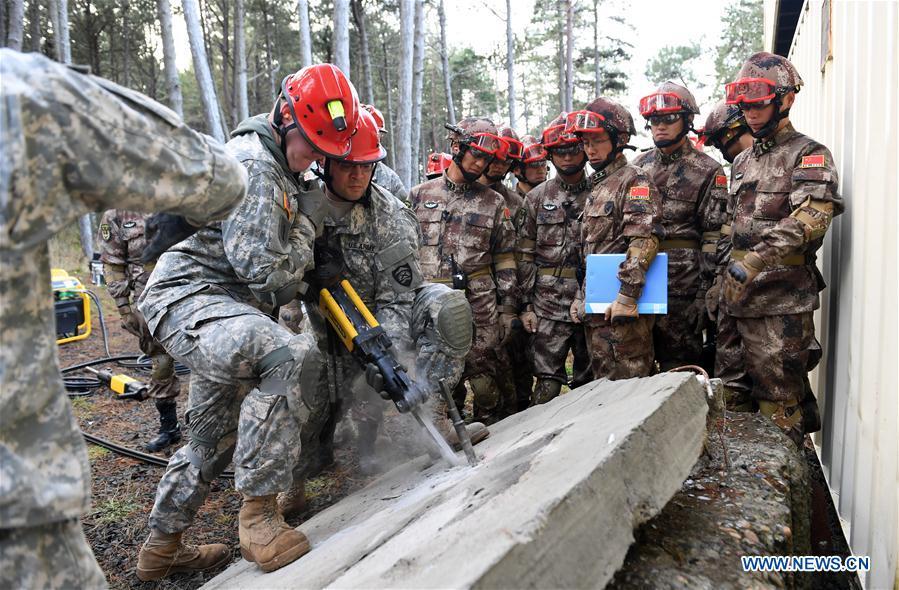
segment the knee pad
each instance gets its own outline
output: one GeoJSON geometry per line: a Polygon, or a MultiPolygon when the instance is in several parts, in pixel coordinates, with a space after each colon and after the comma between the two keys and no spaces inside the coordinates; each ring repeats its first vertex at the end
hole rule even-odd
{"type": "Polygon", "coordinates": [[[490,410],[496,407],[499,402],[499,392],[494,378],[488,375],[475,375],[469,378],[469,384],[472,390],[475,404],[485,410],[490,410]]]}
{"type": "Polygon", "coordinates": [[[472,341],[472,315],[470,306],[463,292],[449,288],[446,284],[431,283],[417,292],[413,307],[413,340],[417,340],[422,333],[444,352],[449,355],[457,357],[464,357],[470,349],[472,341]]]}

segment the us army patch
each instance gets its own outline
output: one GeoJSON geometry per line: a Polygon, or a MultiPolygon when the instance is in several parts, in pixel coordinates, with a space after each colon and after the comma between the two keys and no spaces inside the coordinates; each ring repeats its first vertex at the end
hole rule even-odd
{"type": "Polygon", "coordinates": [[[124,229],[125,228],[132,228],[136,226],[136,222],[134,221],[128,221],[123,224],[124,229]]]}
{"type": "Polygon", "coordinates": [[[423,205],[427,208],[432,209],[437,207],[438,203],[434,201],[426,201],[423,205]]]}
{"type": "Polygon", "coordinates": [[[103,240],[108,241],[111,236],[111,231],[109,225],[104,223],[100,225],[99,230],[100,228],[100,233],[103,240]]]}
{"type": "Polygon", "coordinates": [[[393,270],[392,275],[397,283],[405,287],[409,287],[412,281],[413,275],[410,265],[407,263],[399,266],[393,270]]]}
{"type": "Polygon", "coordinates": [[[648,186],[635,186],[630,188],[629,194],[628,198],[632,200],[649,200],[650,195],[650,191],[648,186]]]}
{"type": "Polygon", "coordinates": [[[548,211],[556,210],[557,206],[555,204],[551,203],[543,203],[543,208],[548,211]]]}
{"type": "Polygon", "coordinates": [[[801,160],[800,168],[821,168],[825,167],[825,155],[810,155],[808,156],[803,156],[801,160]]]}
{"type": "Polygon", "coordinates": [[[715,180],[715,188],[727,188],[727,177],[724,175],[716,175],[715,180]]]}

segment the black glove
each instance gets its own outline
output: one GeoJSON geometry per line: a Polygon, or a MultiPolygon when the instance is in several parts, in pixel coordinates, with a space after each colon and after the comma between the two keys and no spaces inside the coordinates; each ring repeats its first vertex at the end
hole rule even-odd
{"type": "Polygon", "coordinates": [[[147,243],[141,257],[141,262],[145,264],[151,263],[158,259],[160,255],[176,244],[193,235],[199,228],[192,225],[182,216],[165,213],[156,213],[147,220],[145,228],[145,236],[147,243]]]}
{"type": "Polygon", "coordinates": [[[374,363],[368,363],[365,367],[365,378],[368,385],[377,392],[384,400],[391,400],[389,393],[384,390],[385,381],[378,368],[374,363]]]}

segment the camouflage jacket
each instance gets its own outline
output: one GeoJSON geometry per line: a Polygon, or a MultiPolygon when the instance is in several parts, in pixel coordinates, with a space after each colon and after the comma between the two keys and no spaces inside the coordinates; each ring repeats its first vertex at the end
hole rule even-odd
{"type": "Polygon", "coordinates": [[[373,182],[386,190],[395,196],[402,202],[409,206],[409,193],[402,181],[396,172],[381,161],[376,167],[373,177],[373,182]]]}
{"type": "MultiPolygon", "coordinates": [[[[323,221],[321,235],[316,241],[316,247],[324,246],[342,252],[344,268],[343,278],[347,279],[384,328],[398,350],[411,349],[410,326],[415,289],[421,286],[422,280],[415,247],[417,240],[418,223],[413,213],[397,197],[374,185],[366,202],[356,203],[341,219],[326,215],[323,221]]],[[[310,318],[320,345],[326,342],[326,325],[318,309],[314,305],[310,307],[310,318]]]]}
{"type": "Polygon", "coordinates": [[[722,236],[722,240],[730,239],[734,253],[754,250],[766,264],[766,268],[747,287],[741,300],[735,305],[725,305],[728,312],[737,317],[757,317],[808,312],[820,307],[818,292],[826,286],[816,266],[816,253],[823,243],[823,235],[806,243],[803,224],[790,215],[808,200],[833,203],[833,216],[842,213],[845,206],[838,192],[838,175],[832,155],[826,147],[796,131],[790,123],[770,138],[756,141],[752,149],[744,150],[733,163],[728,214],[731,236],[722,236]],[[784,261],[789,257],[802,259],[784,261]]]}
{"type": "Polygon", "coordinates": [[[668,155],[657,148],[639,155],[632,164],[645,169],[662,195],[662,225],[664,232],[659,249],[668,253],[668,296],[694,296],[698,291],[705,292],[711,284],[716,271],[715,249],[723,222],[727,199],[727,179],[720,164],[704,153],[695,149],[688,139],[682,147],[668,155]],[[685,246],[672,241],[694,242],[696,246],[685,246]]]}
{"type": "Polygon", "coordinates": [[[526,213],[524,207],[524,198],[516,192],[510,191],[502,181],[500,181],[487,186],[502,196],[506,207],[509,211],[512,222],[516,235],[520,237],[521,226],[523,225],[526,213]]]}
{"type": "MultiPolygon", "coordinates": [[[[591,254],[626,253],[631,239],[658,237],[663,233],[661,222],[662,205],[661,196],[646,172],[641,168],[628,164],[623,155],[603,169],[594,173],[590,178],[594,186],[584,208],[581,231],[582,262],[591,254]]],[[[636,258],[629,257],[620,265],[618,277],[621,282],[620,293],[638,299],[645,283],[645,272],[636,258]]]]}
{"type": "Polygon", "coordinates": [[[4,339],[0,352],[0,529],[31,527],[76,518],[89,508],[90,471],[85,446],[59,374],[47,240],[85,213],[117,207],[146,211],[157,209],[185,215],[198,222],[222,218],[243,196],[246,185],[245,173],[217,142],[186,127],[174,113],[143,95],[95,77],[82,74],[42,56],[1,49],[0,58],[0,147],[0,298],[0,333],[4,339]]]}
{"type": "Polygon", "coordinates": [[[592,187],[590,179],[586,177],[576,185],[567,185],[557,176],[535,187],[526,197],[526,218],[522,229],[520,243],[520,256],[525,270],[521,283],[522,298],[525,305],[531,304],[538,316],[558,321],[570,322],[569,309],[579,290],[579,283],[575,274],[582,266],[579,242],[581,230],[581,216],[592,187]]]}
{"type": "Polygon", "coordinates": [[[139,260],[146,245],[145,234],[145,221],[149,215],[117,209],[104,211],[99,227],[99,243],[101,259],[104,264],[108,292],[120,308],[137,301],[146,285],[150,273],[139,260]]]}
{"type": "Polygon", "coordinates": [[[265,313],[271,313],[275,307],[270,298],[283,287],[300,282],[306,269],[312,262],[312,248],[316,230],[309,217],[302,212],[305,206],[304,200],[323,199],[324,195],[316,181],[305,182],[289,170],[281,152],[275,147],[265,114],[246,120],[232,134],[233,138],[226,145],[227,151],[243,164],[248,174],[247,196],[223,222],[205,228],[173,247],[159,258],[140,303],[140,308],[152,333],[168,308],[175,303],[195,305],[197,309],[184,311],[196,322],[222,314],[221,310],[208,307],[201,297],[190,303],[183,300],[209,288],[226,292],[237,301],[254,307],[265,313]]]}
{"type": "Polygon", "coordinates": [[[420,251],[422,273],[426,280],[450,280],[453,273],[453,263],[470,276],[474,275],[478,279],[468,281],[471,288],[495,290],[501,304],[517,308],[519,299],[515,259],[515,232],[504,200],[498,193],[476,182],[469,184],[455,184],[444,175],[414,187],[411,191],[412,208],[421,226],[422,245],[420,251]],[[492,277],[481,274],[486,272],[492,273],[492,277]]]}

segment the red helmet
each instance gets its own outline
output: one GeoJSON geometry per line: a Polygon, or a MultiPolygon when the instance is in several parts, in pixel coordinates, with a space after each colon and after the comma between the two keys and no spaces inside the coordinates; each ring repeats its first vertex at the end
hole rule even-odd
{"type": "Polygon", "coordinates": [[[359,114],[358,124],[353,138],[350,152],[342,161],[360,164],[366,164],[378,162],[384,159],[387,153],[380,141],[380,127],[374,115],[368,109],[362,109],[359,114]]]}
{"type": "Polygon", "coordinates": [[[445,169],[449,167],[452,161],[452,157],[449,154],[437,152],[432,152],[428,157],[426,172],[426,177],[431,178],[442,175],[445,169]]]}
{"type": "Polygon", "coordinates": [[[522,143],[524,147],[521,162],[526,165],[543,160],[547,160],[548,156],[543,146],[536,137],[529,135],[522,136],[522,143]]]}
{"type": "Polygon", "coordinates": [[[543,130],[542,137],[542,144],[544,148],[548,150],[581,143],[581,140],[573,133],[566,131],[566,121],[567,113],[563,112],[543,130]]]}
{"type": "Polygon", "coordinates": [[[367,110],[373,117],[381,133],[386,133],[385,120],[381,111],[374,106],[366,104],[362,104],[363,109],[367,110]]]}
{"type": "Polygon", "coordinates": [[[499,127],[498,136],[505,142],[507,147],[502,157],[497,156],[504,161],[508,158],[517,161],[521,160],[524,147],[517,134],[511,127],[507,126],[499,127]]]}
{"type": "MultiPolygon", "coordinates": [[[[356,90],[352,84],[340,70],[332,64],[318,64],[306,67],[284,78],[281,85],[281,96],[283,100],[276,123],[280,124],[280,117],[289,112],[302,135],[316,150],[330,157],[341,158],[349,154],[352,135],[358,122],[360,106],[356,90]]],[[[284,132],[293,127],[288,125],[284,132]]]]}

